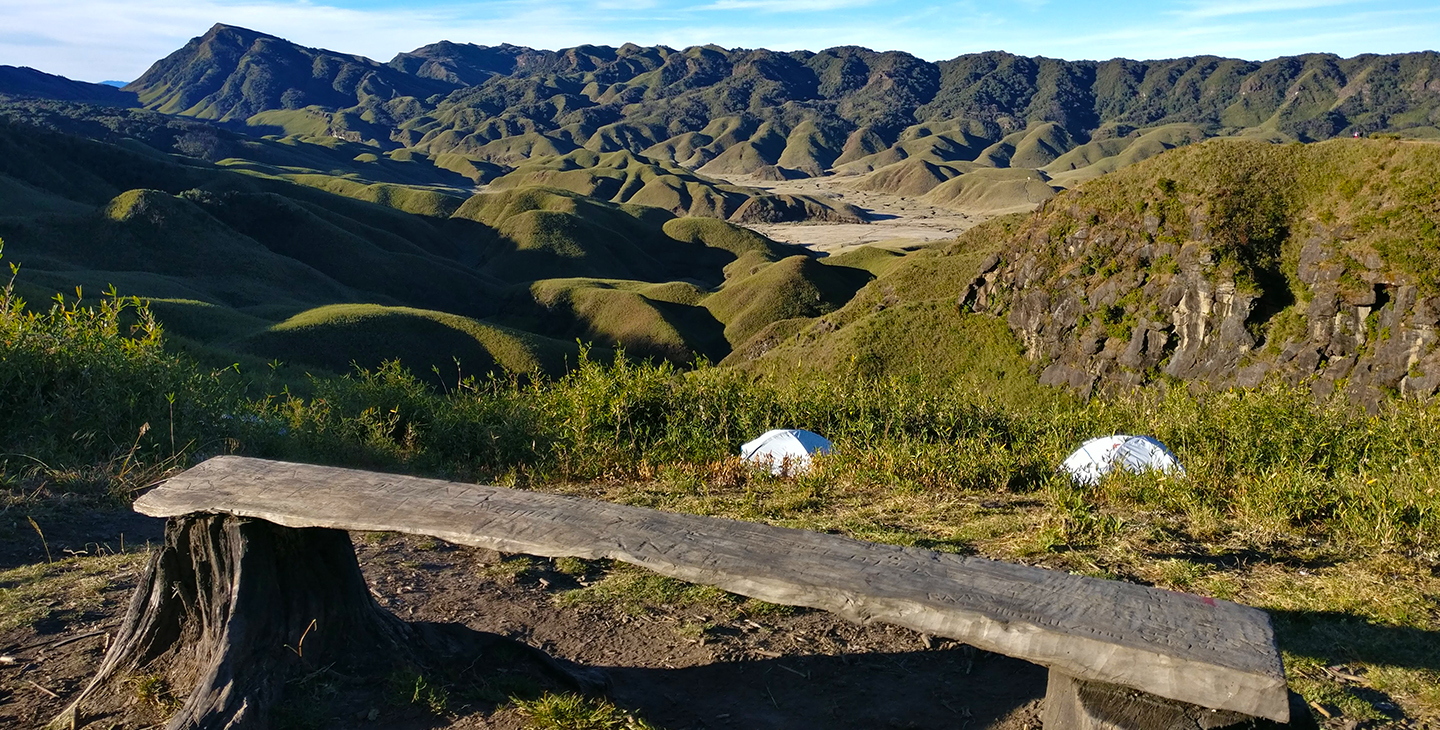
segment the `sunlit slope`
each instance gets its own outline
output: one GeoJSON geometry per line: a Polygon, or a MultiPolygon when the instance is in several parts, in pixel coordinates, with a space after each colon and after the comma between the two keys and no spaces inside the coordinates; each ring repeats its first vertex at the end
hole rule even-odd
{"type": "Polygon", "coordinates": [[[866,270],[841,266],[827,266],[814,259],[801,256],[794,256],[758,266],[752,271],[733,276],[719,292],[706,299],[703,304],[725,327],[725,338],[734,346],[745,342],[758,330],[776,321],[798,317],[813,317],[841,306],[871,277],[866,270]]]}
{"type": "Polygon", "coordinates": [[[844,256],[853,267],[868,261],[879,273],[841,307],[823,316],[780,320],[753,333],[725,362],[732,365],[761,372],[806,372],[846,373],[867,377],[912,376],[995,389],[1006,397],[1029,398],[1038,387],[1019,343],[1000,318],[960,312],[956,305],[956,292],[978,274],[981,266],[1025,218],[1018,215],[1001,218],[971,230],[955,242],[935,244],[903,256],[878,249],[862,249],[844,256]]]}
{"type": "Polygon", "coordinates": [[[345,373],[355,366],[373,368],[388,360],[397,360],[416,373],[452,382],[467,375],[483,374],[498,369],[521,373],[538,371],[556,375],[576,359],[577,345],[486,323],[471,318],[429,310],[368,304],[341,304],[308,310],[235,342],[235,349],[248,354],[345,373]]]}
{"type": "Polygon", "coordinates": [[[556,335],[623,348],[630,356],[656,357],[687,365],[699,355],[718,361],[728,352],[721,324],[699,303],[707,294],[693,285],[679,282],[656,284],[617,280],[583,279],[550,279],[532,284],[528,290],[543,313],[539,328],[556,335]]]}
{"type": "Polygon", "coordinates": [[[704,218],[676,218],[670,212],[648,206],[610,203],[558,188],[526,187],[474,195],[453,215],[454,219],[481,223],[500,237],[480,263],[480,269],[496,277],[516,282],[573,277],[646,281],[696,280],[712,285],[722,282],[726,266],[751,253],[765,260],[774,260],[782,249],[781,245],[730,223],[704,218]]]}
{"type": "Polygon", "coordinates": [[[676,214],[725,218],[757,191],[726,184],[699,175],[673,162],[656,162],[624,150],[599,153],[586,148],[561,156],[536,158],[520,165],[513,171],[494,180],[489,189],[498,190],[540,185],[564,189],[587,196],[619,203],[631,203],[666,209],[676,214]]]}

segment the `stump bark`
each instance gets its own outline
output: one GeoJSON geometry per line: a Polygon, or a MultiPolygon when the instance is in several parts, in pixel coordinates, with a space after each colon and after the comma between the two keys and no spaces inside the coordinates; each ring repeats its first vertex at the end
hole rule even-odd
{"type": "Polygon", "coordinates": [[[153,698],[156,686],[173,688],[165,709],[174,709],[164,726],[172,730],[239,730],[271,727],[271,717],[291,681],[321,670],[355,678],[398,666],[427,667],[460,659],[474,667],[496,652],[531,656],[551,673],[589,692],[604,687],[603,675],[565,663],[505,637],[471,630],[460,625],[405,623],[376,603],[361,573],[347,531],[322,528],[289,529],[268,522],[223,515],[192,515],[168,520],[164,545],[150,560],[120,628],[93,680],[49,727],[80,728],[135,713],[137,683],[148,683],[153,698]]]}

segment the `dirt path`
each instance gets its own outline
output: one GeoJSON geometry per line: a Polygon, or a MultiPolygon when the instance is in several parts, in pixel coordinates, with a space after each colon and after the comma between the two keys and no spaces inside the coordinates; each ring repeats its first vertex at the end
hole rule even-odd
{"type": "Polygon", "coordinates": [[[777,193],[816,195],[836,198],[866,210],[873,220],[868,224],[797,223],[757,224],[746,226],[775,240],[807,246],[815,250],[834,254],[862,245],[878,244],[900,248],[940,240],[948,240],[983,221],[985,217],[965,214],[929,205],[914,198],[885,193],[856,190],[850,187],[860,178],[851,176],[832,176],[783,181],[767,181],[748,176],[732,176],[724,179],[735,184],[765,189],[777,193]]]}
{"type": "MultiPolygon", "coordinates": [[[[564,601],[566,593],[607,580],[603,565],[578,577],[557,571],[552,561],[523,558],[505,560],[495,552],[455,547],[424,538],[369,534],[354,539],[363,569],[381,603],[406,620],[460,622],[473,628],[514,636],[558,656],[605,669],[614,683],[609,700],[660,728],[808,729],[954,728],[1018,730],[1037,727],[1046,674],[1037,666],[889,626],[859,626],[823,612],[754,607],[713,591],[709,600],[643,604],[621,595],[592,601],[564,601]]],[[[126,564],[113,566],[96,602],[84,612],[65,612],[57,601],[55,619],[0,633],[0,652],[19,656],[21,664],[0,668],[0,727],[36,727],[52,716],[83,683],[104,652],[104,630],[119,620],[144,558],[136,556],[126,564]],[[101,635],[59,647],[14,651],[14,647],[99,631],[101,635]]],[[[524,728],[526,720],[512,707],[493,708],[454,699],[438,715],[376,690],[371,708],[324,721],[327,728],[524,728]]],[[[624,577],[643,578],[648,575],[633,570],[624,577]]]]}

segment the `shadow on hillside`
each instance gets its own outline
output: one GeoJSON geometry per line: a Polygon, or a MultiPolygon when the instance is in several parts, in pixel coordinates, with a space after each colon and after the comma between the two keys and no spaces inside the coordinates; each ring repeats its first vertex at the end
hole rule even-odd
{"type": "Polygon", "coordinates": [[[901,217],[897,214],[883,213],[876,212],[871,209],[861,208],[865,218],[868,222],[872,222],[897,219],[901,217]]]}
{"type": "MultiPolygon", "coordinates": [[[[1440,671],[1440,632],[1405,626],[1384,625],[1357,615],[1332,611],[1283,611],[1270,611],[1280,646],[1291,653],[1319,660],[1328,666],[1357,662],[1388,666],[1440,671]]],[[[1440,600],[1431,596],[1432,610],[1440,609],[1440,600]]]]}
{"type": "Polygon", "coordinates": [[[614,685],[610,696],[617,704],[662,727],[726,727],[763,729],[906,728],[957,727],[984,728],[999,724],[1018,709],[1045,696],[1046,669],[1015,659],[959,647],[947,650],[864,654],[787,656],[774,659],[727,661],[680,669],[605,667],[614,685]]]}

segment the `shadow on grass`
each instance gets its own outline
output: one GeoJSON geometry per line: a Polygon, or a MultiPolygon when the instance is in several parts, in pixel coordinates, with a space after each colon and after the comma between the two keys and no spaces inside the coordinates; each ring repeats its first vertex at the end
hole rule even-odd
{"type": "Polygon", "coordinates": [[[0,571],[80,555],[112,554],[123,551],[128,552],[158,543],[163,539],[163,520],[148,517],[120,507],[101,509],[77,509],[72,512],[64,512],[62,503],[58,505],[33,506],[25,510],[15,509],[0,515],[0,571]],[[42,531],[38,533],[27,521],[32,516],[42,531]]]}
{"type": "Polygon", "coordinates": [[[1214,554],[1190,552],[1150,553],[1148,558],[1159,561],[1175,559],[1208,566],[1218,570],[1233,570],[1252,565],[1281,565],[1293,568],[1316,570],[1331,567],[1339,563],[1338,559],[1327,557],[1303,558],[1290,554],[1249,549],[1240,549],[1214,554]]]}
{"type": "Polygon", "coordinates": [[[1360,616],[1332,611],[1283,611],[1270,611],[1280,646],[1289,652],[1319,660],[1329,665],[1357,662],[1440,672],[1440,631],[1430,631],[1413,627],[1379,624],[1360,616]]]}

